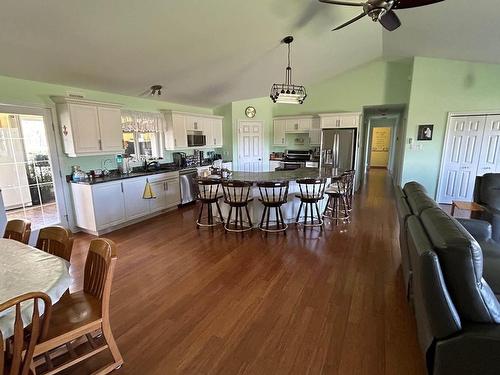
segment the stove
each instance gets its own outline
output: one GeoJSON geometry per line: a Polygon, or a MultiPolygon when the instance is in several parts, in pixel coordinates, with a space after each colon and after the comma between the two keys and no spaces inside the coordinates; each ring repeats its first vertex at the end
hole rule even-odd
{"type": "Polygon", "coordinates": [[[310,151],[306,150],[307,151],[301,150],[287,150],[285,156],[280,163],[280,167],[276,170],[293,170],[301,168],[306,167],[306,163],[311,159],[311,155],[310,151]]]}

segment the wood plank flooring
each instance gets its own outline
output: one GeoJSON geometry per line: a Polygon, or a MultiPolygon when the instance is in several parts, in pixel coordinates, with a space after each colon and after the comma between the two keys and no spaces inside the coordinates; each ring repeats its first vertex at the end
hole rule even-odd
{"type": "MultiPolygon", "coordinates": [[[[396,375],[425,374],[424,365],[418,347],[414,320],[404,297],[398,245],[398,228],[391,182],[384,170],[372,170],[366,185],[356,197],[352,223],[342,227],[302,232],[290,227],[286,236],[264,235],[257,231],[246,235],[224,234],[223,230],[195,230],[196,206],[187,207],[106,235],[117,243],[119,256],[111,297],[111,325],[126,364],[116,374],[392,374],[396,375]]],[[[83,263],[91,235],[77,235],[71,272],[74,280],[72,290],[81,289],[83,263]]],[[[88,362],[78,373],[87,373],[98,365],[95,359],[88,362]]]]}

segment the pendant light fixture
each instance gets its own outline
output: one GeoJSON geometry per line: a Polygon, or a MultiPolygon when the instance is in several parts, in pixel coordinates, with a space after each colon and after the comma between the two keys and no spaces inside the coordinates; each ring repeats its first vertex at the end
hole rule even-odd
{"type": "Polygon", "coordinates": [[[292,36],[287,36],[281,42],[287,44],[288,52],[288,65],[286,69],[285,79],[285,83],[277,84],[273,84],[271,90],[270,97],[274,103],[295,104],[302,104],[307,96],[305,87],[297,85],[292,84],[291,51],[291,46],[290,46],[294,39],[292,36]]]}

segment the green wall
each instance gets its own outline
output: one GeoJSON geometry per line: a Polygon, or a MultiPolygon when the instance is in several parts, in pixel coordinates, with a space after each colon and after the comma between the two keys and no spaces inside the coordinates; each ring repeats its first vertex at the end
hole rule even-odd
{"type": "Polygon", "coordinates": [[[448,60],[416,57],[414,61],[414,66],[406,137],[405,154],[403,173],[403,182],[414,180],[423,183],[431,194],[436,193],[448,113],[453,112],[481,111],[496,110],[500,109],[500,65],[483,64],[448,60]],[[416,140],[418,128],[420,124],[434,124],[434,135],[432,141],[417,142],[422,146],[422,150],[410,149],[408,142],[409,138],[416,140]]]}
{"type": "MultiPolygon", "coordinates": [[[[25,80],[2,76],[0,76],[0,103],[9,104],[30,106],[42,106],[48,108],[54,108],[54,103],[51,101],[50,96],[66,96],[70,93],[76,93],[84,95],[86,99],[121,104],[126,109],[145,111],[157,111],[161,109],[166,109],[198,113],[211,114],[213,113],[212,109],[182,105],[163,101],[149,99],[115,94],[60,85],[25,80]]],[[[81,166],[83,170],[88,170],[96,168],[101,168],[101,162],[110,157],[113,161],[112,165],[115,166],[114,159],[114,155],[92,156],[74,158],[70,158],[63,155],[62,162],[63,173],[71,173],[71,166],[76,164],[81,166]]],[[[170,152],[165,155],[168,161],[170,158],[170,152]]]]}
{"type": "Polygon", "coordinates": [[[224,160],[231,161],[233,158],[233,146],[232,113],[232,102],[227,104],[216,108],[213,111],[215,115],[224,116],[223,123],[223,144],[224,146],[221,151],[224,160]]]}

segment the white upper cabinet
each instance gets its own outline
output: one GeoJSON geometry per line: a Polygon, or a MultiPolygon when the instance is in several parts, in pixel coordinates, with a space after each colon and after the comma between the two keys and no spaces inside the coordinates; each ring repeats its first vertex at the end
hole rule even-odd
{"type": "Polygon", "coordinates": [[[359,127],[360,123],[361,113],[332,113],[330,114],[320,114],[321,128],[355,128],[359,127]]]}
{"type": "Polygon", "coordinates": [[[213,147],[222,147],[223,145],[223,119],[221,118],[215,118],[211,120],[212,126],[212,137],[214,141],[213,147]]]}
{"type": "Polygon", "coordinates": [[[65,152],[69,156],[74,157],[78,156],[108,154],[123,151],[121,119],[120,107],[118,105],[94,102],[61,97],[53,97],[57,110],[65,152]]]}
{"type": "Polygon", "coordinates": [[[97,107],[100,130],[101,149],[104,151],[123,152],[121,116],[121,109],[114,107],[97,107]]]}
{"type": "MultiPolygon", "coordinates": [[[[188,132],[194,132],[192,131],[202,132],[206,139],[206,148],[223,147],[223,131],[222,126],[224,117],[207,115],[198,115],[187,113],[171,111],[162,111],[167,125],[165,135],[165,141],[166,149],[170,150],[183,149],[188,149],[187,136],[188,132]]],[[[203,147],[192,147],[198,149],[203,147]]]]}
{"type": "Polygon", "coordinates": [[[277,119],[273,121],[274,125],[274,138],[273,136],[274,141],[274,145],[281,146],[287,145],[286,144],[286,124],[287,126],[286,120],[281,120],[277,119]]]}

